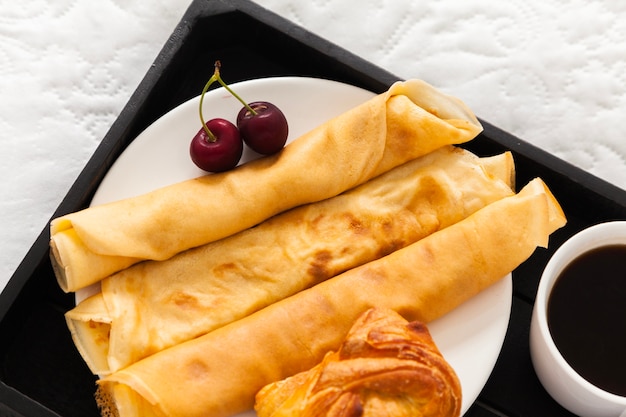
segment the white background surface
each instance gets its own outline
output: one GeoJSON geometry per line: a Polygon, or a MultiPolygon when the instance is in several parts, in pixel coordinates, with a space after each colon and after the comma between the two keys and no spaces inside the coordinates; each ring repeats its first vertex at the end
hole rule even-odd
{"type": "MultiPolygon", "coordinates": [[[[259,4],[403,78],[420,78],[464,100],[482,118],[626,190],[626,139],[623,132],[626,115],[626,3],[609,0],[513,0],[509,1],[449,0],[311,0],[303,3],[286,0],[258,0],[259,4]]],[[[134,0],[25,0],[20,2],[0,0],[0,285],[2,289],[121,110],[189,5],[185,0],[155,0],[150,2],[134,0]]]]}

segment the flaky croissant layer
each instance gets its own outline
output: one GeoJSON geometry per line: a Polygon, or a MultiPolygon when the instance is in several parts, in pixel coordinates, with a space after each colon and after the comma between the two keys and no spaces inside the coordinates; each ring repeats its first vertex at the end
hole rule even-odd
{"type": "Polygon", "coordinates": [[[451,417],[460,415],[462,396],[460,382],[454,370],[445,360],[435,344],[425,324],[416,321],[409,322],[392,310],[374,308],[365,312],[355,323],[338,351],[327,354],[322,362],[310,370],[266,386],[257,394],[255,408],[259,417],[410,417],[451,417]]]}

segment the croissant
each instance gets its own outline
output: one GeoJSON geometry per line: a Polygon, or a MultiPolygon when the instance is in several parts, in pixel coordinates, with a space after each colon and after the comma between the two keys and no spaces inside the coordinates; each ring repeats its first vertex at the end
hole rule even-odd
{"type": "Polygon", "coordinates": [[[409,322],[391,309],[371,308],[361,315],[349,332],[339,350],[327,354],[321,363],[308,371],[304,371],[286,379],[267,385],[256,394],[255,409],[259,417],[377,417],[394,416],[451,417],[460,415],[462,395],[460,382],[455,372],[443,357],[434,342],[426,325],[418,321],[409,322]]]}

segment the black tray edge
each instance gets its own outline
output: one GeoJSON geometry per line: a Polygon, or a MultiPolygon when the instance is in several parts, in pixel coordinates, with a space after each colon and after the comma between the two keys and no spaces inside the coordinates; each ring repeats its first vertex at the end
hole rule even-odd
{"type": "Polygon", "coordinates": [[[533,160],[539,164],[548,167],[553,171],[563,176],[567,177],[584,188],[595,191],[596,194],[605,198],[615,201],[615,203],[621,206],[626,206],[626,190],[625,190],[546,151],[507,132],[481,119],[480,121],[484,129],[483,133],[517,154],[533,160]]]}
{"type": "Polygon", "coordinates": [[[54,413],[39,403],[0,381],[0,416],[5,417],[47,417],[58,416],[58,414],[54,413]]]}

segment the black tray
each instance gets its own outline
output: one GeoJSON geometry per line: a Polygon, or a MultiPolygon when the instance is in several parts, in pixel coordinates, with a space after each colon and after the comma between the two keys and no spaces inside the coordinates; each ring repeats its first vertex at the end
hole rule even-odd
{"type": "MultiPolygon", "coordinates": [[[[116,158],[138,134],[161,115],[200,92],[217,58],[228,63],[227,83],[262,77],[294,75],[332,79],[379,92],[386,90],[398,77],[245,0],[196,0],[191,5],[134,94],[52,217],[85,208],[103,177],[116,158]]],[[[42,232],[0,296],[0,416],[42,416],[87,417],[99,415],[93,397],[95,380],[73,346],[62,314],[74,306],[73,295],[64,294],[57,286],[48,257],[49,232],[46,227],[42,232]]],[[[552,235],[549,250],[540,249],[513,273],[514,295],[511,319],[504,346],[490,379],[476,402],[467,413],[467,417],[496,416],[572,416],[548,396],[538,381],[531,364],[528,345],[529,323],[536,290],[541,272],[550,255],[565,239],[586,226],[613,219],[626,219],[626,192],[564,162],[481,120],[485,131],[466,147],[480,155],[490,155],[507,150],[513,151],[518,172],[517,181],[521,185],[537,175],[544,179],[564,208],[569,221],[567,226],[552,235]]]]}

